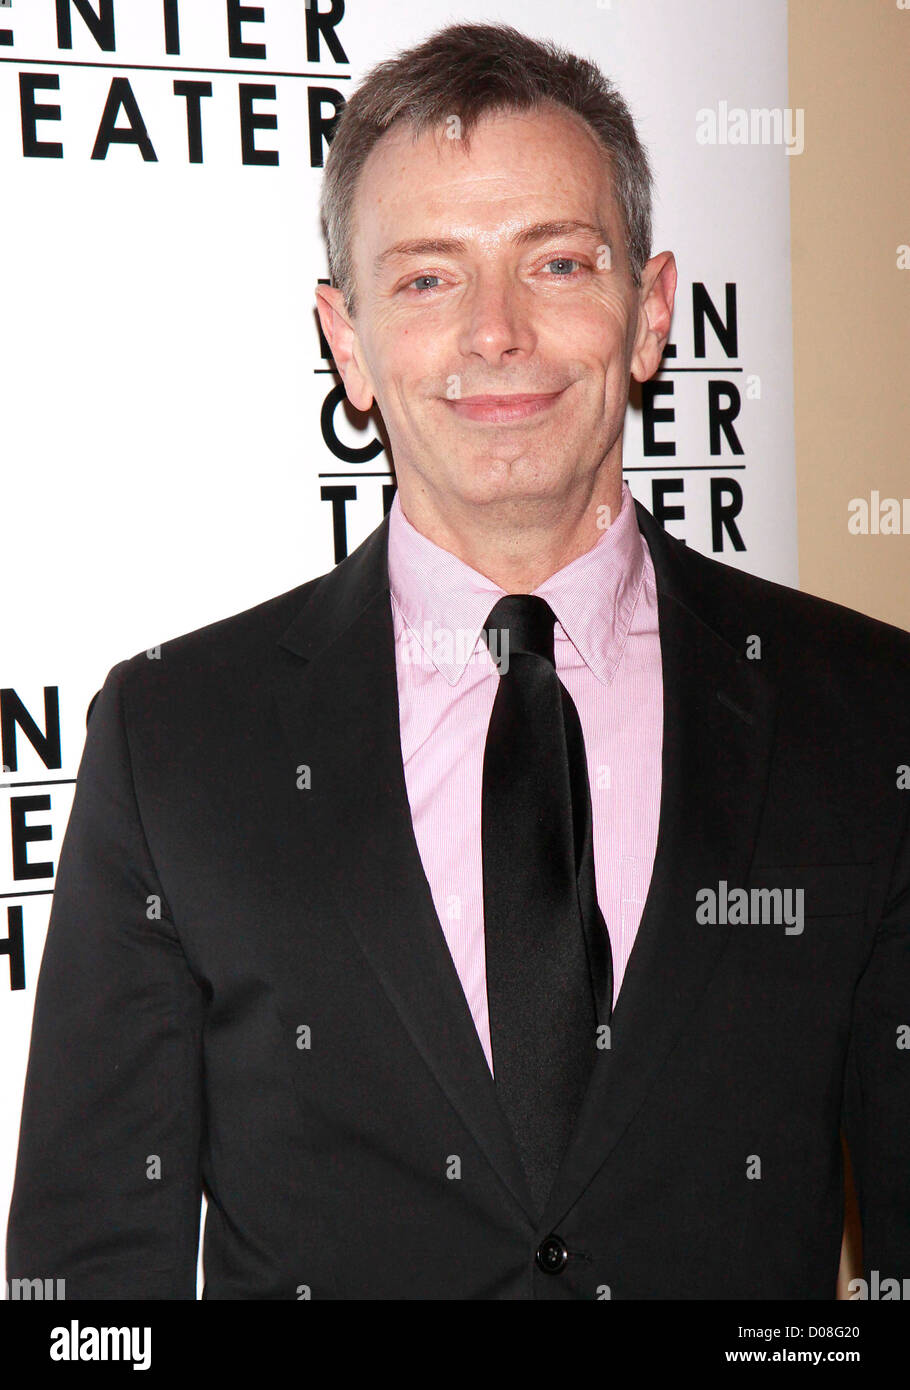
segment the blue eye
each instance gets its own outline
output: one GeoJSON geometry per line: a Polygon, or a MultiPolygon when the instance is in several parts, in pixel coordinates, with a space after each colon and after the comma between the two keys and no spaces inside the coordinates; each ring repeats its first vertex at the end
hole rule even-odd
{"type": "MultiPolygon", "coordinates": [[[[417,285],[422,281],[440,281],[440,277],[429,274],[417,277],[408,284],[407,288],[417,285]]],[[[428,292],[429,289],[435,288],[435,286],[425,286],[422,288],[417,288],[416,293],[420,294],[428,292]]]]}
{"type": "MultiPolygon", "coordinates": [[[[549,266],[557,265],[566,266],[579,266],[580,262],[571,258],[558,257],[553,259],[546,264],[549,266]]],[[[558,275],[553,278],[567,278],[563,275],[558,275]]]]}

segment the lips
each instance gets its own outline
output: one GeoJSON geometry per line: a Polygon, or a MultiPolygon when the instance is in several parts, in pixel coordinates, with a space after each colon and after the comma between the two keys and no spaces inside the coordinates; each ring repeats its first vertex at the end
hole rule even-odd
{"type": "Polygon", "coordinates": [[[518,393],[503,395],[484,395],[464,397],[446,402],[461,418],[497,423],[507,423],[532,417],[549,409],[563,395],[561,390],[549,393],[518,393]]]}

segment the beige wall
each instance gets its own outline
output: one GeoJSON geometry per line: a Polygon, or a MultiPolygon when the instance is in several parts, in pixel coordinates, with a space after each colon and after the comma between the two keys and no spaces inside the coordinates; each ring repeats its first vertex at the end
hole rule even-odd
{"type": "MultiPolygon", "coordinates": [[[[805,111],[805,150],[790,160],[796,454],[800,587],[910,630],[910,534],[851,535],[847,530],[848,502],[855,497],[910,497],[910,269],[898,270],[898,248],[910,242],[910,9],[900,9],[896,0],[789,0],[789,104],[805,111]]],[[[845,1298],[847,1281],[860,1273],[861,1236],[848,1167],[846,1225],[838,1293],[845,1298]]]]}
{"type": "Polygon", "coordinates": [[[910,498],[910,270],[897,269],[898,248],[910,241],[910,9],[898,9],[898,0],[789,0],[789,104],[805,110],[805,150],[790,158],[796,451],[800,587],[910,630],[910,535],[852,535],[847,531],[848,500],[878,491],[881,497],[910,498]]]}

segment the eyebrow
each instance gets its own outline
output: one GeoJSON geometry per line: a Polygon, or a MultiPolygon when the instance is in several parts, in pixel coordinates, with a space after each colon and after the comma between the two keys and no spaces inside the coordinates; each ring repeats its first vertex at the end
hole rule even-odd
{"type": "MultiPolygon", "coordinates": [[[[612,247],[610,240],[602,228],[587,222],[575,220],[564,220],[535,223],[518,230],[510,239],[514,246],[525,246],[580,232],[584,232],[595,236],[599,243],[612,247]]],[[[463,240],[455,238],[422,238],[398,242],[386,249],[375,258],[374,268],[377,272],[390,260],[412,256],[441,255],[456,255],[465,251],[466,245],[463,240]]]]}

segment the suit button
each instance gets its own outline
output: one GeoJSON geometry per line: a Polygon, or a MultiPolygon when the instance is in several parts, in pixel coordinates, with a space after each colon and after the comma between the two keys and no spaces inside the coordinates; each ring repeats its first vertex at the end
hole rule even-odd
{"type": "Polygon", "coordinates": [[[536,1251],[535,1259],[538,1266],[542,1271],[552,1275],[560,1273],[568,1260],[568,1250],[563,1240],[558,1235],[552,1234],[544,1239],[536,1251]]]}

